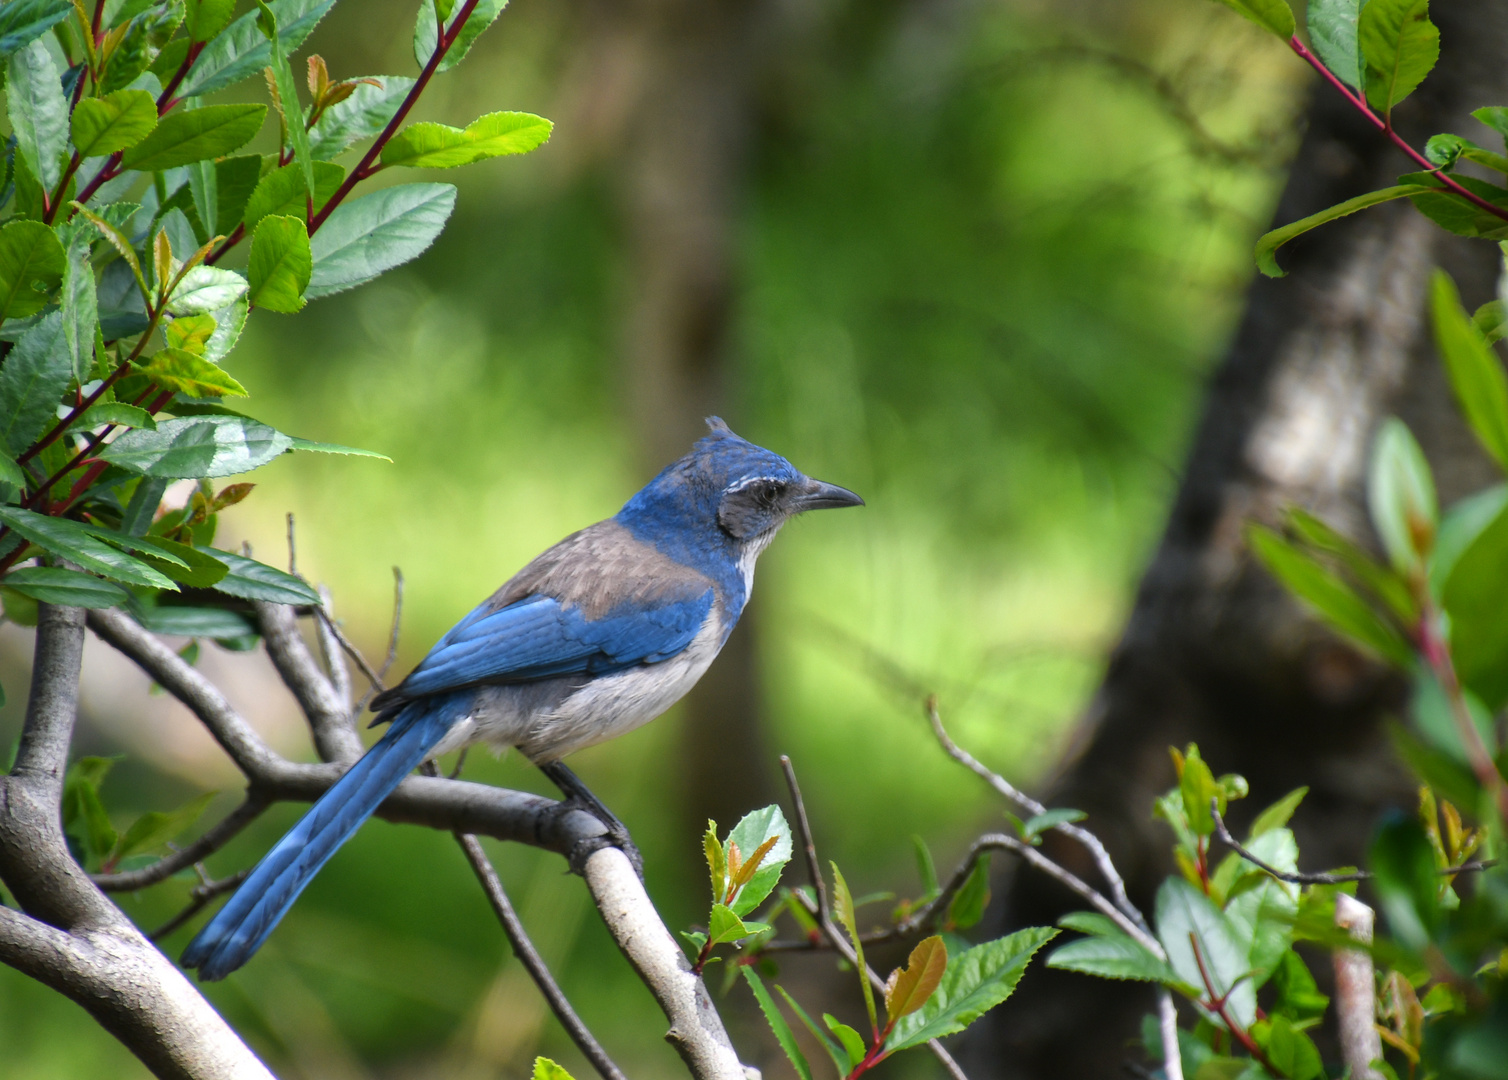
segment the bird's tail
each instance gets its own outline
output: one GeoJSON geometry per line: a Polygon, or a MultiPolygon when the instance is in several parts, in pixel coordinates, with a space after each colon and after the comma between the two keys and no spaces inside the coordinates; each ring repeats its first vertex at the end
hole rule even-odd
{"type": "Polygon", "coordinates": [[[428,754],[461,714],[459,695],[444,695],[412,703],[398,714],[384,736],[312,805],[311,809],[267,854],[233,896],[186,948],[180,960],[185,967],[198,969],[202,980],[219,980],[244,964],[257,950],[318,871],[388,795],[428,754]]]}

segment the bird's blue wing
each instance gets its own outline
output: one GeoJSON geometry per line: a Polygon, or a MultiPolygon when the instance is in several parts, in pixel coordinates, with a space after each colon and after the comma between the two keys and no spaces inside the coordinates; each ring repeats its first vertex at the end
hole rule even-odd
{"type": "Polygon", "coordinates": [[[625,603],[596,618],[588,618],[580,608],[546,596],[534,595],[494,611],[484,603],[448,632],[395,692],[397,697],[406,700],[479,684],[521,682],[574,674],[600,675],[673,657],[687,647],[704,625],[715,599],[710,587],[698,595],[653,603],[625,603]]]}

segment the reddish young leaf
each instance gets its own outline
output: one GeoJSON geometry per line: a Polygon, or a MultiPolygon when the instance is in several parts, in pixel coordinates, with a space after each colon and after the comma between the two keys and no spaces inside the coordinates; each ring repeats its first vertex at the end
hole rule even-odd
{"type": "Polygon", "coordinates": [[[934,935],[923,940],[912,951],[904,969],[897,968],[890,974],[885,987],[885,1005],[888,1020],[892,1023],[901,1017],[920,1009],[931,997],[939,985],[947,965],[947,949],[942,937],[934,935]]]}

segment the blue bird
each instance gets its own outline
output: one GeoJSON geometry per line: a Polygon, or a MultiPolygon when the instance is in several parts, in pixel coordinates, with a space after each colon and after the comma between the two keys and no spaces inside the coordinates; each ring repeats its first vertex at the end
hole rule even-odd
{"type": "Polygon", "coordinates": [[[806,477],[783,458],[737,436],[715,416],[709,434],[629,500],[614,517],[577,532],[541,554],[443,636],[404,681],[374,698],[375,723],[391,722],[385,735],[335,783],[267,854],[228,902],[186,948],[181,962],[207,980],[218,980],[241,966],[255,953],[315,874],[403,779],[421,763],[476,742],[519,749],[573,801],[601,817],[613,840],[639,862],[626,831],[560,760],[566,755],[633,730],[660,715],[690,690],[719,652],[749,599],[756,559],[791,516],[813,509],[863,505],[852,491],[806,477]]]}

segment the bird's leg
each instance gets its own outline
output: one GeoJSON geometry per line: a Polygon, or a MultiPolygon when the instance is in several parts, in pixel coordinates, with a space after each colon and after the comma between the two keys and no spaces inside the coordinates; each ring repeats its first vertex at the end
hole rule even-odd
{"type": "Polygon", "coordinates": [[[564,763],[558,761],[539,765],[541,772],[565,795],[567,806],[582,809],[596,817],[607,829],[606,837],[596,842],[583,840],[569,856],[573,869],[579,870],[589,855],[602,846],[616,846],[625,853],[642,882],[643,878],[643,860],[626,827],[586,786],[564,763]]]}

